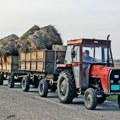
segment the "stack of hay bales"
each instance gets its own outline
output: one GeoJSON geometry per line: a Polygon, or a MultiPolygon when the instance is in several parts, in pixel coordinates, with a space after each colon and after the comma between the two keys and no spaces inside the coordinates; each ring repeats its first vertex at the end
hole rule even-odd
{"type": "Polygon", "coordinates": [[[57,45],[62,45],[63,43],[59,33],[57,31],[52,25],[50,25],[40,28],[39,27],[35,25],[36,26],[34,26],[24,34],[20,37],[16,43],[17,47],[20,53],[21,52],[27,52],[37,50],[43,49],[47,49],[51,50],[52,49],[52,45],[56,44],[57,45]]]}
{"type": "Polygon", "coordinates": [[[2,39],[0,39],[0,56],[6,55],[4,56],[9,55],[14,55],[12,56],[17,55],[18,55],[18,50],[16,46],[16,41],[18,40],[18,36],[14,34],[12,34],[2,39]]]}

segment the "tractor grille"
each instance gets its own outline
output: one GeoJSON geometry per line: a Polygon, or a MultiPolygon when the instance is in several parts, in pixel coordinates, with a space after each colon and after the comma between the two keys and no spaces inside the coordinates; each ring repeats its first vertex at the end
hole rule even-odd
{"type": "Polygon", "coordinates": [[[110,80],[109,78],[110,82],[109,81],[110,84],[110,93],[118,93],[119,92],[120,94],[120,70],[112,70],[110,74],[110,80]]]}

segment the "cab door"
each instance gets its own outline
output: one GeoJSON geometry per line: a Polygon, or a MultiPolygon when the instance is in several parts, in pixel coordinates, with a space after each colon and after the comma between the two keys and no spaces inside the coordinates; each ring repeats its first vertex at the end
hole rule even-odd
{"type": "Polygon", "coordinates": [[[81,88],[80,82],[81,76],[80,72],[81,70],[80,71],[81,67],[80,56],[80,46],[74,46],[73,50],[74,52],[74,57],[72,57],[72,67],[74,75],[76,86],[77,89],[81,88]]]}

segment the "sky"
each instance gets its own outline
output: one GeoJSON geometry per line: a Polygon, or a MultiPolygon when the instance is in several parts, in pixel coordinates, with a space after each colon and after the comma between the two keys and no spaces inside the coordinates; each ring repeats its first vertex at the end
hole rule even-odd
{"type": "Polygon", "coordinates": [[[5,37],[13,33],[19,36],[20,36],[33,26],[37,25],[41,27],[48,25],[53,25],[58,31],[61,35],[62,38],[64,42],[65,45],[67,41],[67,40],[71,39],[82,38],[106,39],[108,34],[111,34],[110,38],[112,41],[112,48],[113,58],[116,59],[120,59],[120,0],[0,0],[0,39],[5,37]]]}

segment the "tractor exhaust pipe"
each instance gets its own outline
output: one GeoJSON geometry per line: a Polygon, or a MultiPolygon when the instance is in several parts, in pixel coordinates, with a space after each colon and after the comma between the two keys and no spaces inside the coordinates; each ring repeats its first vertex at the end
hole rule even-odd
{"type": "Polygon", "coordinates": [[[107,38],[107,65],[108,67],[110,63],[109,62],[109,39],[110,35],[108,35],[107,38]]]}

